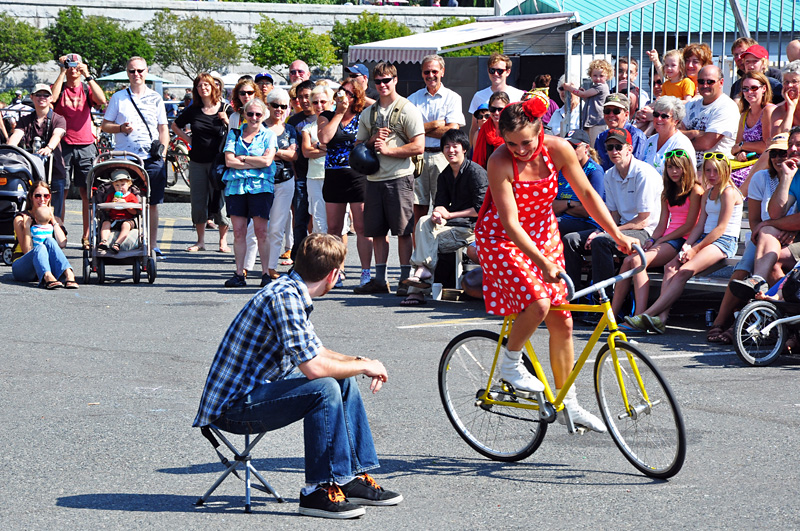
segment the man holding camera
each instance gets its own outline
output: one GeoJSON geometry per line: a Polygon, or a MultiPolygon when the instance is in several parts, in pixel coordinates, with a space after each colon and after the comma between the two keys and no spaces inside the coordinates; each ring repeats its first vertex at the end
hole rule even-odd
{"type": "Polygon", "coordinates": [[[142,57],[131,57],[128,62],[126,68],[131,86],[112,95],[101,126],[103,131],[115,134],[115,149],[121,151],[129,151],[142,157],[149,177],[149,201],[150,247],[158,257],[162,254],[157,245],[158,221],[158,205],[163,202],[166,183],[166,167],[163,156],[169,143],[168,125],[165,106],[161,95],[146,86],[147,64],[142,57]]]}
{"type": "Polygon", "coordinates": [[[53,110],[65,118],[66,124],[66,133],[61,143],[63,158],[67,175],[79,190],[83,206],[83,222],[82,245],[84,249],[88,249],[89,227],[89,213],[87,189],[87,177],[97,154],[97,149],[93,132],[91,112],[92,107],[101,108],[107,103],[103,90],[89,73],[88,67],[82,60],[80,55],[72,53],[59,58],[60,72],[52,87],[53,110]]]}

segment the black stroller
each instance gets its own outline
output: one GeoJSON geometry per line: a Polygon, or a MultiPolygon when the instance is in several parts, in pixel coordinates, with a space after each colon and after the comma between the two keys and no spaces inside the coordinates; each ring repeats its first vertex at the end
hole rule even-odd
{"type": "Polygon", "coordinates": [[[0,246],[3,262],[7,265],[11,265],[15,238],[13,221],[16,214],[26,209],[27,194],[34,181],[44,180],[46,175],[43,160],[18,147],[4,144],[0,146],[0,246]]]}
{"type": "MultiPolygon", "coordinates": [[[[106,280],[106,265],[121,265],[132,266],[133,283],[139,284],[143,270],[150,284],[154,283],[157,273],[156,260],[150,249],[147,208],[149,203],[149,184],[148,175],[144,168],[144,161],[138,156],[129,152],[111,151],[102,153],[96,158],[87,178],[89,185],[88,190],[90,205],[90,248],[83,253],[83,283],[89,283],[91,274],[95,273],[100,284],[106,280]],[[138,229],[132,229],[116,254],[104,253],[98,246],[100,242],[101,213],[114,209],[134,209],[138,211],[138,229]],[[136,187],[141,191],[141,204],[105,202],[108,194],[114,191],[110,181],[111,172],[118,169],[123,169],[127,171],[136,187]]],[[[112,238],[116,239],[119,234],[112,231],[112,238]]]]}

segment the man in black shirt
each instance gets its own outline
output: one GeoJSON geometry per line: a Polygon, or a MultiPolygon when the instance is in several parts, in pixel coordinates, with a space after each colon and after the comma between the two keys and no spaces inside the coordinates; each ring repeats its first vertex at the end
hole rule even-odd
{"type": "MultiPolygon", "coordinates": [[[[302,241],[307,235],[310,218],[309,211],[307,184],[308,160],[304,155],[301,149],[297,149],[298,157],[294,163],[295,173],[295,192],[293,202],[294,215],[293,228],[294,243],[291,254],[293,260],[302,241]]],[[[288,125],[295,128],[298,139],[302,137],[302,129],[307,125],[317,120],[311,105],[311,92],[315,85],[313,81],[307,80],[300,83],[296,88],[296,99],[302,111],[291,116],[287,121],[288,125]]]]}
{"type": "Polygon", "coordinates": [[[488,186],[487,173],[483,168],[465,157],[470,147],[468,135],[459,129],[450,129],[441,137],[441,149],[449,165],[440,173],[437,183],[437,191],[432,214],[421,217],[415,228],[415,245],[410,264],[417,269],[404,283],[409,286],[408,297],[400,303],[404,306],[415,306],[425,303],[424,292],[429,288],[439,253],[453,252],[468,245],[474,241],[474,226],[488,186]]]}

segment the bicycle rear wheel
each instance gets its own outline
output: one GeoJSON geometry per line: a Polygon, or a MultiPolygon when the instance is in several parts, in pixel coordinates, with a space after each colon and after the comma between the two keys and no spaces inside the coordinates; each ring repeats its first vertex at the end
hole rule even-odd
{"type": "Polygon", "coordinates": [[[595,366],[595,389],[600,410],[616,445],[633,466],[648,476],[661,479],[672,477],[681,469],[685,458],[686,448],[685,426],[680,409],[668,384],[660,372],[649,358],[635,347],[627,342],[617,341],[615,346],[623,383],[632,412],[626,412],[612,354],[608,345],[604,345],[598,354],[595,366]],[[638,384],[637,371],[643,385],[638,384]]]}
{"type": "MultiPolygon", "coordinates": [[[[547,429],[547,422],[540,422],[538,410],[481,403],[480,398],[486,389],[500,334],[481,330],[464,332],[451,340],[442,355],[439,368],[439,387],[442,403],[449,419],[460,436],[475,450],[485,456],[498,461],[518,461],[530,456],[541,444],[547,429]]],[[[510,402],[519,402],[517,398],[508,393],[495,374],[492,379],[490,392],[495,399],[510,402]]]]}
{"type": "Polygon", "coordinates": [[[747,304],[739,313],[734,326],[735,350],[740,359],[752,366],[764,366],[774,362],[783,350],[789,335],[787,328],[782,324],[772,328],[767,335],[762,335],[761,331],[769,324],[783,317],[775,305],[768,301],[754,301],[747,304]]]}
{"type": "Polygon", "coordinates": [[[189,162],[188,155],[178,151],[174,152],[174,161],[172,164],[173,171],[176,176],[175,181],[179,176],[184,181],[186,185],[190,187],[189,172],[189,162]]]}

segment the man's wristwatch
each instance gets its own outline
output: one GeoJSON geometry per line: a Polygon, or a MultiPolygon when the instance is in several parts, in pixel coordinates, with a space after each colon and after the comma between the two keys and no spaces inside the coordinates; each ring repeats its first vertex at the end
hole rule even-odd
{"type": "Polygon", "coordinates": [[[571,208],[571,200],[567,200],[567,204],[566,208],[567,210],[571,208]]]}
{"type": "Polygon", "coordinates": [[[87,83],[92,81],[95,79],[91,76],[88,76],[84,78],[87,83]]]}

